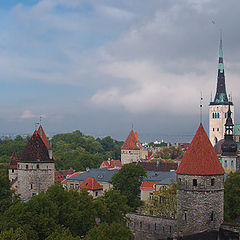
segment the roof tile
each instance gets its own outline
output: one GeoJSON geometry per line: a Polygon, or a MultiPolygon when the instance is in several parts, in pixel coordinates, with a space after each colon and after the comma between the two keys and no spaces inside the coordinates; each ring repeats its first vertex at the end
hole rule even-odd
{"type": "Polygon", "coordinates": [[[176,173],[178,174],[197,175],[220,175],[225,173],[223,168],[211,143],[209,140],[207,135],[202,125],[201,123],[188,149],[185,153],[181,162],[177,169],[176,173]]]}
{"type": "Polygon", "coordinates": [[[103,189],[99,183],[98,183],[96,179],[92,177],[89,177],[87,178],[83,181],[79,187],[80,189],[95,190],[101,190],[103,189]]]}
{"type": "Polygon", "coordinates": [[[134,133],[134,132],[132,129],[129,135],[124,143],[121,148],[122,149],[128,149],[135,150],[139,150],[141,147],[140,143],[138,141],[137,133],[134,133]]]}

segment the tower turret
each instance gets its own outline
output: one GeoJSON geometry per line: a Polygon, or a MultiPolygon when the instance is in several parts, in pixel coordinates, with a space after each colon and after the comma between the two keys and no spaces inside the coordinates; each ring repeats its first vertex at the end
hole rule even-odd
{"type": "Polygon", "coordinates": [[[238,164],[237,145],[233,137],[234,134],[233,133],[234,125],[232,120],[231,115],[230,105],[229,104],[228,115],[225,125],[225,130],[224,141],[221,147],[222,151],[221,159],[222,165],[226,173],[233,172],[235,172],[238,168],[239,164],[238,164]]]}

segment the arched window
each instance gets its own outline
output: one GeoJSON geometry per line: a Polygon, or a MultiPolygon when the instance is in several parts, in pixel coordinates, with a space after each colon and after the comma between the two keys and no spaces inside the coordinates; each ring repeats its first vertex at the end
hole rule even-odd
{"type": "Polygon", "coordinates": [[[220,114],[218,112],[217,116],[218,114],[218,118],[220,118],[220,114]]]}
{"type": "Polygon", "coordinates": [[[212,113],[212,118],[214,118],[214,113],[212,113]]]}

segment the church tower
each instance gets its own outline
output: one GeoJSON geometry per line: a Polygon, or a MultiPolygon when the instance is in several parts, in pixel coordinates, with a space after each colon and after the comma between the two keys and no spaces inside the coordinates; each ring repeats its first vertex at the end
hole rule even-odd
{"type": "Polygon", "coordinates": [[[215,100],[210,102],[209,107],[209,138],[213,146],[220,140],[224,138],[225,127],[224,126],[227,116],[228,106],[230,103],[232,115],[232,119],[234,120],[234,109],[233,102],[228,97],[226,92],[224,68],[223,59],[222,36],[220,39],[219,55],[218,70],[217,85],[216,94],[214,99],[215,100]]]}
{"type": "Polygon", "coordinates": [[[221,158],[222,165],[226,173],[234,172],[238,170],[239,167],[237,149],[237,145],[233,137],[233,131],[234,125],[231,116],[230,104],[227,115],[228,114],[225,126],[225,132],[224,141],[221,147],[222,151],[221,158]]]}
{"type": "Polygon", "coordinates": [[[184,236],[207,231],[218,230],[223,221],[224,205],[224,170],[210,141],[201,123],[188,149],[185,153],[181,162],[176,172],[177,174],[177,218],[178,234],[184,236]]]}

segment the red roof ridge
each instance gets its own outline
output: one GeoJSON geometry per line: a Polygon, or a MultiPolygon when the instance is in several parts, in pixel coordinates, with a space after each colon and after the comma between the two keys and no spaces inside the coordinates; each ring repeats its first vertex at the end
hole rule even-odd
{"type": "Polygon", "coordinates": [[[96,179],[92,177],[89,177],[87,178],[83,181],[79,187],[80,189],[95,190],[101,190],[103,189],[99,183],[98,183],[96,179]]]}
{"type": "Polygon", "coordinates": [[[8,168],[11,169],[17,169],[17,156],[15,150],[14,150],[10,159],[10,162],[8,168]]]}
{"type": "Polygon", "coordinates": [[[52,148],[50,146],[50,144],[42,127],[42,125],[40,125],[38,131],[37,132],[42,139],[44,143],[47,148],[48,149],[52,148]]]}
{"type": "Polygon", "coordinates": [[[138,141],[138,138],[135,131],[135,134],[133,130],[131,130],[131,131],[124,143],[121,148],[121,149],[125,149],[138,150],[142,147],[141,146],[138,141]]]}
{"type": "Polygon", "coordinates": [[[178,174],[197,175],[221,175],[225,173],[225,172],[212,145],[202,125],[201,123],[188,149],[185,153],[180,164],[177,169],[176,173],[178,174]]]}

